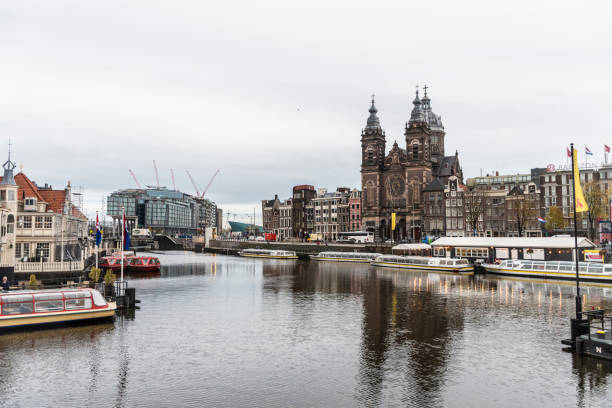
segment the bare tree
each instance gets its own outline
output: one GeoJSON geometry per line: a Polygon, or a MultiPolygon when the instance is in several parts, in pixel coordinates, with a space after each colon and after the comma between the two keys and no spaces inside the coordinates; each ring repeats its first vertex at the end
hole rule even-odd
{"type": "Polygon", "coordinates": [[[518,235],[523,236],[525,228],[531,223],[533,223],[538,213],[537,201],[526,195],[518,195],[511,199],[512,201],[512,206],[510,209],[510,215],[516,224],[518,235]]]}
{"type": "Polygon", "coordinates": [[[607,203],[610,192],[608,189],[604,188],[598,183],[592,181],[584,183],[583,190],[585,199],[589,209],[583,216],[587,217],[588,225],[588,234],[590,239],[594,239],[596,228],[595,223],[597,219],[606,215],[607,203]]]}
{"type": "Polygon", "coordinates": [[[487,204],[487,200],[486,193],[482,190],[468,187],[468,188],[463,194],[465,217],[466,226],[470,228],[473,233],[478,231],[479,222],[485,212],[487,204]]]}

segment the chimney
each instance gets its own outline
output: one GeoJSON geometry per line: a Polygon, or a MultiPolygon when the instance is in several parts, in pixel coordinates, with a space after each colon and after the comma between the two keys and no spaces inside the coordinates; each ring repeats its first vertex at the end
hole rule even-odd
{"type": "Polygon", "coordinates": [[[495,174],[495,176],[499,176],[499,171],[496,171],[495,174]]]}

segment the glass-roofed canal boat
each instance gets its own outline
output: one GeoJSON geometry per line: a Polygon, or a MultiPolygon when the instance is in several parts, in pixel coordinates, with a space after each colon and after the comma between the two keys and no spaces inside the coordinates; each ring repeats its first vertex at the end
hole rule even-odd
{"type": "MultiPolygon", "coordinates": [[[[576,280],[576,268],[575,261],[543,261],[521,260],[505,260],[498,264],[482,264],[482,266],[488,273],[504,275],[509,275],[527,277],[533,277],[549,279],[555,279],[576,280]]],[[[608,283],[612,284],[612,264],[603,264],[599,262],[579,262],[579,268],[578,272],[580,281],[591,282],[608,283]]]]}
{"type": "Polygon", "coordinates": [[[430,271],[456,273],[470,275],[474,273],[474,268],[466,259],[431,257],[411,256],[386,255],[382,255],[371,261],[371,265],[375,266],[384,267],[406,269],[425,271],[430,271]]]}
{"type": "Polygon", "coordinates": [[[107,302],[102,294],[98,290],[85,288],[87,289],[64,289],[29,291],[19,291],[0,294],[0,330],[15,329],[33,325],[59,324],[78,321],[106,319],[113,319],[116,308],[116,304],[112,302],[107,302]]]}
{"type": "Polygon", "coordinates": [[[240,250],[239,255],[243,257],[263,258],[282,259],[298,259],[297,255],[295,251],[276,250],[256,249],[245,249],[241,251],[240,250]]]}
{"type": "Polygon", "coordinates": [[[379,253],[371,253],[349,252],[321,252],[316,255],[310,255],[310,259],[320,261],[350,262],[368,263],[377,257],[383,255],[379,253]]]}

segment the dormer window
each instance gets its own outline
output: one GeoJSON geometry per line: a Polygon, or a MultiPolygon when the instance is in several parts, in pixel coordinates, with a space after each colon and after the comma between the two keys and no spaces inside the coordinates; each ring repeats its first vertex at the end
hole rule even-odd
{"type": "Polygon", "coordinates": [[[36,210],[37,203],[37,199],[35,198],[25,198],[24,201],[24,210],[29,211],[27,210],[34,211],[36,210]]]}

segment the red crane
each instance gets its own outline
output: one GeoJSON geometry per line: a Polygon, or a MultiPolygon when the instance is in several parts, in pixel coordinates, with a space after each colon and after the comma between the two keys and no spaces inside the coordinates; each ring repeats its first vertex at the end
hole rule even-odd
{"type": "Polygon", "coordinates": [[[202,193],[201,197],[204,198],[207,191],[211,185],[217,175],[220,171],[221,170],[216,170],[216,172],[214,173],[206,187],[202,193]]]}
{"type": "Polygon", "coordinates": [[[157,166],[155,160],[153,160],[153,164],[155,172],[156,180],[157,184],[157,188],[160,188],[159,178],[157,166]]]}
{"type": "Polygon", "coordinates": [[[196,197],[199,197],[200,195],[199,190],[193,178],[188,170],[185,170],[196,192],[196,197]]]}
{"type": "Polygon", "coordinates": [[[134,173],[130,168],[129,171],[135,182],[138,188],[138,189],[142,189],[142,188],[139,182],[134,173]]]}
{"type": "Polygon", "coordinates": [[[170,168],[171,176],[173,187],[174,190],[177,191],[176,187],[175,180],[174,172],[172,168],[170,168]]]}

